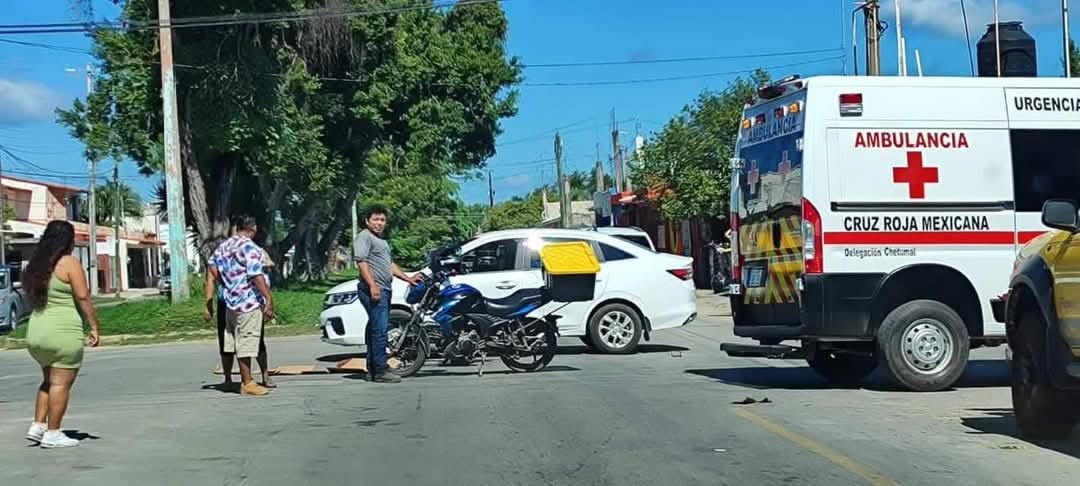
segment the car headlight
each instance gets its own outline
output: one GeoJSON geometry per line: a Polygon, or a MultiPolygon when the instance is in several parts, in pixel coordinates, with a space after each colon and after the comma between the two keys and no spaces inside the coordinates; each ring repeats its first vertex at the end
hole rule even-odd
{"type": "Polygon", "coordinates": [[[357,292],[347,292],[343,293],[328,294],[324,302],[324,307],[328,308],[334,306],[351,304],[357,300],[358,296],[357,292]]]}

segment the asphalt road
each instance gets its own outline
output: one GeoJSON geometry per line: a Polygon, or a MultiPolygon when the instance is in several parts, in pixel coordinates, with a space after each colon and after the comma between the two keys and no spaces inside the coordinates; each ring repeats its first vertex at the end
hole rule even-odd
{"type": "MultiPolygon", "coordinates": [[[[547,371],[534,374],[509,374],[495,361],[478,378],[474,369],[431,366],[425,374],[396,385],[371,384],[348,374],[278,377],[280,388],[267,398],[247,398],[214,390],[215,345],[211,342],[95,349],[89,352],[64,426],[85,443],[71,450],[40,450],[22,439],[32,411],[32,400],[40,372],[24,350],[0,353],[0,484],[158,484],[381,484],[385,485],[640,484],[959,484],[1075,484],[1080,474],[1080,434],[1062,442],[1034,443],[1020,439],[1012,417],[1003,349],[978,350],[966,376],[955,390],[923,394],[896,391],[880,376],[859,389],[836,389],[822,382],[802,362],[728,358],[718,351],[718,343],[730,337],[730,323],[711,299],[702,299],[700,320],[684,328],[656,333],[636,356],[596,356],[570,338],[547,371]],[[732,404],[747,397],[770,402],[745,405],[732,404]]],[[[273,364],[332,364],[347,350],[304,337],[271,341],[273,364]]]]}

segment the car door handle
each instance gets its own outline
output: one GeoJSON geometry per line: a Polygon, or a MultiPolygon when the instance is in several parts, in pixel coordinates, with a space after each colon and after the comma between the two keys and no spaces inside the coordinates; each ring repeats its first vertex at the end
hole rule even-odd
{"type": "Polygon", "coordinates": [[[503,281],[495,285],[496,289],[506,290],[515,288],[518,284],[516,282],[508,281],[503,281]]]}

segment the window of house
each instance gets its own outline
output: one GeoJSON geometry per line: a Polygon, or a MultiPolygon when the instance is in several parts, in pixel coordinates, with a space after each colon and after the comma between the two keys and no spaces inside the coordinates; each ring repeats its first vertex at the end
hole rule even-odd
{"type": "Polygon", "coordinates": [[[514,270],[516,266],[518,240],[510,239],[506,240],[500,240],[484,244],[463,254],[461,258],[462,264],[466,273],[474,273],[508,271],[514,270]]]}
{"type": "Polygon", "coordinates": [[[1062,198],[1080,202],[1080,130],[1062,130],[1021,129],[1010,131],[1011,150],[1012,154],[1015,209],[1019,212],[1041,212],[1043,204],[1047,199],[1062,198]]]}

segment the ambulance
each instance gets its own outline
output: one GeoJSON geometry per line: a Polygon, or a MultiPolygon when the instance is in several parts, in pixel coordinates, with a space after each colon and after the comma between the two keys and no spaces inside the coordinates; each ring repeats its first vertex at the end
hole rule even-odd
{"type": "Polygon", "coordinates": [[[729,288],[735,335],[751,340],[720,347],[731,356],[805,359],[813,370],[834,383],[856,383],[882,365],[899,386],[918,392],[950,388],[965,370],[970,348],[1005,344],[1005,326],[995,321],[991,301],[1006,292],[1018,248],[1048,231],[1039,218],[1043,202],[1055,198],[1080,200],[1080,82],[1061,78],[843,77],[792,77],[762,88],[744,110],[731,171],[731,201],[733,284],[729,288]]]}

